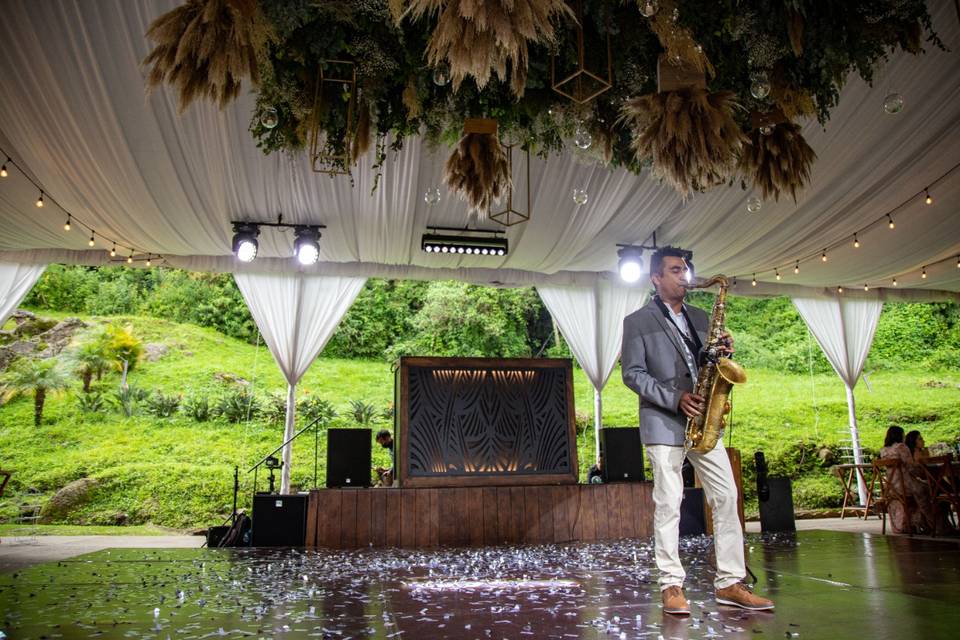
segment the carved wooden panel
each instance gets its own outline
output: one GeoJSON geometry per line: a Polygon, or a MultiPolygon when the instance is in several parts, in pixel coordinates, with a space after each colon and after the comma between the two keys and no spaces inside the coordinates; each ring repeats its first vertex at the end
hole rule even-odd
{"type": "Polygon", "coordinates": [[[405,358],[401,360],[399,409],[402,465],[401,478],[404,486],[501,484],[504,478],[529,482],[576,482],[576,471],[571,370],[569,360],[522,360],[405,358]]]}

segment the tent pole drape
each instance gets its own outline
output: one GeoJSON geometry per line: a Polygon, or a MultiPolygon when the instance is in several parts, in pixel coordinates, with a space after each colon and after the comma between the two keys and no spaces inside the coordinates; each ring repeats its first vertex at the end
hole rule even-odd
{"type": "Polygon", "coordinates": [[[4,262],[0,261],[0,327],[4,324],[33,287],[46,268],[46,264],[25,264],[4,262]]]}
{"type": "Polygon", "coordinates": [[[595,462],[600,463],[600,432],[602,428],[602,403],[601,390],[594,388],[594,406],[595,456],[595,462]]]}
{"type": "MultiPolygon", "coordinates": [[[[855,400],[853,389],[849,385],[845,385],[848,409],[848,417],[850,434],[854,459],[854,464],[863,464],[862,450],[859,437],[855,400]]],[[[857,473],[858,491],[861,505],[865,505],[867,497],[867,489],[863,475],[857,473]]]]}
{"type": "Polygon", "coordinates": [[[281,494],[289,494],[292,460],[292,442],[288,442],[293,436],[295,432],[296,386],[295,383],[289,383],[286,404],[284,442],[287,442],[282,451],[283,466],[281,476],[281,494]]]}

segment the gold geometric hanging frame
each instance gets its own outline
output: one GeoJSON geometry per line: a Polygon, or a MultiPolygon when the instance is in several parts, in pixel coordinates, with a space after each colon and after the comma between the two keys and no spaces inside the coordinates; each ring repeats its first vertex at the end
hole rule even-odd
{"type": "Polygon", "coordinates": [[[353,61],[337,60],[324,60],[319,67],[313,106],[310,139],[310,151],[311,165],[313,172],[332,174],[350,174],[351,154],[350,149],[353,132],[354,109],[357,91],[356,72],[356,65],[353,61]],[[346,106],[347,111],[343,153],[327,153],[321,147],[320,119],[325,109],[330,108],[333,101],[327,101],[327,93],[337,89],[350,91],[346,106]]]}
{"type": "Polygon", "coordinates": [[[506,208],[501,211],[488,214],[491,220],[503,226],[508,227],[528,221],[531,216],[531,211],[530,154],[529,149],[524,149],[526,180],[526,207],[524,212],[514,208],[514,196],[513,165],[512,161],[514,145],[501,144],[507,153],[508,168],[511,176],[511,181],[508,187],[506,208]]]}
{"type": "Polygon", "coordinates": [[[584,38],[582,0],[577,0],[576,13],[576,46],[578,63],[574,71],[558,81],[556,69],[556,55],[551,55],[551,86],[554,91],[580,105],[586,104],[612,87],[612,56],[611,41],[609,32],[606,37],[606,72],[605,77],[598,75],[602,70],[595,72],[587,68],[586,51],[584,38]]]}

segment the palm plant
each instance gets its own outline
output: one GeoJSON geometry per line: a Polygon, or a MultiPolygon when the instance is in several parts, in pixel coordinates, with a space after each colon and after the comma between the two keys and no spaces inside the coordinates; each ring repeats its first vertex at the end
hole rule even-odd
{"type": "Polygon", "coordinates": [[[90,386],[94,376],[99,380],[104,372],[111,366],[112,362],[104,341],[99,335],[91,334],[80,341],[64,354],[65,360],[70,369],[79,375],[82,381],[84,393],[90,393],[90,386]]]}
{"type": "Polygon", "coordinates": [[[11,366],[4,377],[5,395],[7,399],[33,393],[34,399],[34,426],[40,426],[45,402],[48,394],[68,388],[69,384],[69,376],[56,360],[50,359],[45,360],[37,359],[21,359],[11,366]]]}

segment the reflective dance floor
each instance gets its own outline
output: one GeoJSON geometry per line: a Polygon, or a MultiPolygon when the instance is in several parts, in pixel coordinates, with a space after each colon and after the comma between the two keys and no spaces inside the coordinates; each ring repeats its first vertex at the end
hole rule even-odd
{"type": "Polygon", "coordinates": [[[775,613],[750,613],[716,605],[712,598],[712,548],[709,538],[684,538],[681,551],[688,570],[687,594],[693,605],[693,615],[683,620],[661,614],[651,541],[418,551],[388,550],[345,552],[249,549],[108,550],[0,576],[0,638],[273,638],[484,639],[771,638],[960,638],[960,544],[811,530],[791,536],[748,536],[748,563],[758,579],[757,590],[777,601],[775,613]]]}

